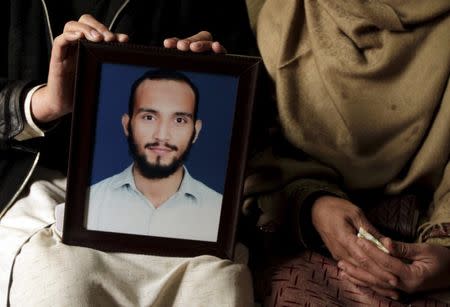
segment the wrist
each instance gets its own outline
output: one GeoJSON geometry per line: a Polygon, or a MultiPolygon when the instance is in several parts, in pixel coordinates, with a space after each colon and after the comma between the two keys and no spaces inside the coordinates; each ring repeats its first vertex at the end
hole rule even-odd
{"type": "Polygon", "coordinates": [[[300,209],[300,224],[299,226],[303,235],[302,237],[303,241],[303,245],[308,248],[319,248],[323,246],[323,242],[312,220],[312,208],[316,201],[318,199],[325,196],[330,196],[329,192],[325,191],[318,191],[308,196],[304,201],[300,209]]]}
{"type": "Polygon", "coordinates": [[[39,125],[44,125],[55,120],[68,113],[51,103],[50,102],[48,91],[48,86],[44,86],[39,89],[32,95],[31,100],[31,114],[34,121],[39,125]]]}
{"type": "Polygon", "coordinates": [[[321,209],[322,208],[328,204],[329,204],[337,199],[341,199],[340,198],[335,196],[329,195],[321,195],[314,200],[311,207],[311,219],[313,222],[314,224],[314,217],[318,214],[320,213],[321,209]]]}

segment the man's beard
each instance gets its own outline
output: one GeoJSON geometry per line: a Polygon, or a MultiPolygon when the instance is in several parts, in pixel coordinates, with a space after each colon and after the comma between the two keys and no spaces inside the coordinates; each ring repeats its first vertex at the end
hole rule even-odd
{"type": "MultiPolygon", "coordinates": [[[[159,179],[166,178],[173,174],[181,167],[188,157],[190,150],[192,146],[195,135],[195,128],[192,134],[189,144],[185,151],[181,154],[179,158],[174,158],[170,164],[166,165],[160,165],[161,156],[157,156],[155,163],[149,162],[145,154],[139,154],[137,146],[134,140],[134,136],[132,130],[131,125],[128,126],[129,134],[127,138],[130,154],[131,154],[136,166],[141,174],[145,177],[149,179],[159,179]]],[[[159,142],[155,142],[151,143],[145,143],[144,148],[156,146],[164,146],[174,151],[178,151],[178,147],[167,143],[159,142]]]]}

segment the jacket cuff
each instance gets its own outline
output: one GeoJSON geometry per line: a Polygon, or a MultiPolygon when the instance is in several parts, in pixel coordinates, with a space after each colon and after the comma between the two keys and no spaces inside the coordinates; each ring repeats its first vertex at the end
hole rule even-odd
{"type": "Polygon", "coordinates": [[[341,198],[348,199],[347,195],[336,185],[323,181],[309,179],[307,180],[300,180],[292,183],[285,188],[290,202],[292,206],[293,211],[290,217],[290,226],[294,241],[298,244],[304,247],[313,249],[323,246],[323,241],[318,233],[312,223],[312,216],[311,211],[315,200],[322,196],[333,196],[341,198]]]}
{"type": "Polygon", "coordinates": [[[280,190],[271,193],[260,195],[257,200],[258,205],[261,213],[258,219],[257,225],[262,232],[267,233],[277,233],[277,241],[283,241],[285,245],[294,245],[298,247],[305,247],[309,248],[323,245],[320,237],[313,226],[311,220],[311,208],[315,200],[322,195],[330,195],[347,199],[346,194],[341,191],[338,186],[328,182],[311,179],[300,179],[290,183],[280,190]]]}
{"type": "Polygon", "coordinates": [[[31,111],[31,101],[33,94],[39,89],[46,85],[42,84],[32,88],[27,94],[25,99],[24,106],[24,112],[26,120],[24,124],[24,129],[17,135],[15,137],[16,140],[21,141],[37,137],[42,137],[45,135],[43,130],[39,128],[37,124],[34,122],[33,117],[31,111]]]}
{"type": "Polygon", "coordinates": [[[9,140],[14,138],[23,131],[26,119],[25,118],[25,113],[24,104],[26,95],[32,87],[36,85],[36,82],[16,81],[8,83],[0,93],[0,106],[1,110],[0,119],[0,139],[9,140]]]}

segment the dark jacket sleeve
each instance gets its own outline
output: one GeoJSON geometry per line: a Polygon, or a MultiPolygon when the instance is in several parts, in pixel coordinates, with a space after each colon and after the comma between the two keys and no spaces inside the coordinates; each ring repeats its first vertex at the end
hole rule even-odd
{"type": "Polygon", "coordinates": [[[24,102],[27,92],[37,83],[29,81],[12,81],[2,80],[0,83],[0,145],[2,149],[8,147],[8,142],[23,130],[25,121],[24,108],[24,102]]]}
{"type": "Polygon", "coordinates": [[[322,240],[312,224],[312,220],[311,209],[316,199],[322,196],[327,195],[343,198],[347,198],[347,196],[337,185],[324,181],[309,179],[302,179],[293,182],[284,188],[283,193],[285,193],[288,200],[288,204],[291,204],[292,206],[287,225],[290,229],[289,231],[292,235],[292,240],[298,245],[308,248],[316,248],[323,245],[322,240]]]}
{"type": "Polygon", "coordinates": [[[276,238],[277,245],[284,245],[293,248],[314,248],[322,246],[322,242],[311,221],[311,209],[314,202],[318,197],[325,195],[330,195],[343,198],[347,198],[346,194],[336,185],[325,181],[313,179],[298,179],[275,191],[259,195],[253,199],[254,203],[253,206],[257,207],[259,212],[256,225],[260,231],[276,238]]]}
{"type": "Polygon", "coordinates": [[[27,92],[38,83],[29,80],[45,80],[48,67],[45,30],[42,15],[42,5],[36,1],[2,1],[0,4],[0,34],[3,39],[2,44],[0,44],[0,150],[8,149],[11,145],[11,140],[23,130],[25,122],[23,105],[27,92]]]}

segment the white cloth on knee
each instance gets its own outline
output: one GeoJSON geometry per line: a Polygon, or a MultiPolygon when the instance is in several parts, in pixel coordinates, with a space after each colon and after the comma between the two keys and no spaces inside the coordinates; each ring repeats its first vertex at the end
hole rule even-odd
{"type": "Polygon", "coordinates": [[[63,245],[54,228],[54,206],[63,199],[65,182],[62,178],[49,180],[47,176],[47,180],[39,180],[32,183],[29,194],[16,203],[0,222],[0,307],[9,300],[12,306],[176,306],[251,306],[253,302],[253,294],[249,269],[244,265],[210,256],[203,256],[192,258],[176,258],[120,253],[107,253],[88,248],[63,245]]]}
{"type": "Polygon", "coordinates": [[[30,184],[22,198],[18,200],[0,221],[0,306],[6,306],[8,299],[8,291],[12,274],[12,270],[16,256],[20,253],[21,247],[37,232],[53,223],[54,219],[53,209],[57,203],[64,202],[66,181],[64,175],[41,168],[36,170],[35,174],[31,180],[32,184],[30,184]]]}

